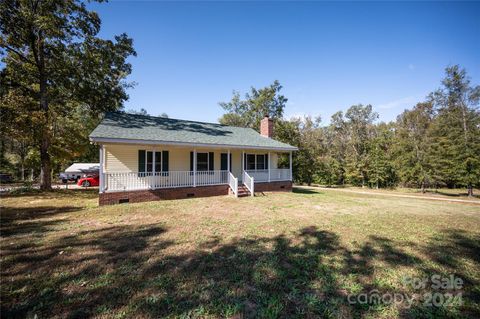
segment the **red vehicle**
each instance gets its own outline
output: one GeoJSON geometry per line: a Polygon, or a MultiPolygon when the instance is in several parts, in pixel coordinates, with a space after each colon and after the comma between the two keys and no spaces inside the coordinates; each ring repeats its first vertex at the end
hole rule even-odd
{"type": "Polygon", "coordinates": [[[90,176],[84,177],[79,179],[77,183],[78,186],[88,187],[93,186],[99,186],[99,177],[98,175],[96,176],[90,176]]]}

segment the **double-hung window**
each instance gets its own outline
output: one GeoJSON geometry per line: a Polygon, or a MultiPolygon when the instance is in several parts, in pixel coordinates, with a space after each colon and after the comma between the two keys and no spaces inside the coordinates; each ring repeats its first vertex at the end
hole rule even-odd
{"type": "Polygon", "coordinates": [[[247,167],[247,170],[256,170],[256,161],[255,154],[247,154],[247,159],[246,163],[247,167]]]}
{"type": "MultiPolygon", "coordinates": [[[[153,172],[153,152],[151,151],[146,151],[146,172],[153,172]]],[[[157,162],[157,159],[156,160],[157,162]]]]}
{"type": "Polygon", "coordinates": [[[265,160],[266,156],[263,154],[260,154],[256,155],[256,169],[258,170],[262,170],[266,169],[266,164],[265,160]]]}
{"type": "Polygon", "coordinates": [[[232,170],[232,156],[227,153],[221,153],[221,170],[224,171],[228,170],[228,166],[230,169],[230,173],[232,170]],[[228,162],[229,160],[229,164],[228,162]]]}
{"type": "Polygon", "coordinates": [[[197,171],[207,171],[208,169],[208,162],[209,158],[208,153],[197,153],[197,171]]]}
{"type": "Polygon", "coordinates": [[[267,170],[268,168],[268,154],[245,154],[244,165],[244,169],[247,170],[267,170]]]}
{"type": "Polygon", "coordinates": [[[156,173],[163,172],[169,172],[169,151],[156,151],[138,150],[138,173],[152,173],[155,171],[156,173]]]}
{"type": "MultiPolygon", "coordinates": [[[[214,169],[214,152],[197,152],[196,155],[196,169],[197,173],[199,171],[203,172],[208,171],[213,171],[214,169]]],[[[193,173],[194,163],[194,152],[190,152],[190,171],[192,171],[193,173]]]]}

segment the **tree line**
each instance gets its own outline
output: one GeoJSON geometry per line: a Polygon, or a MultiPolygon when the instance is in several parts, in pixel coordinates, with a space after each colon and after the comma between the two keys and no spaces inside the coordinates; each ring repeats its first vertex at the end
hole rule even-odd
{"type": "Polygon", "coordinates": [[[250,127],[258,130],[261,118],[266,114],[275,119],[275,138],[298,147],[299,151],[294,153],[293,162],[295,182],[309,184],[314,183],[328,185],[349,185],[378,188],[401,186],[421,188],[424,192],[427,187],[447,187],[451,188],[466,187],[469,195],[473,195],[473,188],[480,186],[480,115],[478,107],[480,98],[480,86],[472,86],[465,70],[457,65],[445,68],[445,77],[441,82],[441,87],[427,96],[425,100],[400,114],[394,122],[378,122],[379,117],[371,105],[353,105],[345,112],[339,111],[332,116],[328,125],[322,125],[321,118],[306,117],[285,119],[283,115],[288,99],[279,93],[282,88],[278,81],[267,87],[258,90],[253,87],[243,100],[236,91],[231,101],[219,104],[226,112],[219,120],[224,124],[250,127]]]}

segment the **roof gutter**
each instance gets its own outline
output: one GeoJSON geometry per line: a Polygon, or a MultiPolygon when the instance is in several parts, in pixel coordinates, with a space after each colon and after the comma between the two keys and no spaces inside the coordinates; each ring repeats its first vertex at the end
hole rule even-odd
{"type": "Polygon", "coordinates": [[[293,146],[287,147],[275,147],[259,146],[239,145],[219,144],[197,143],[184,142],[180,142],[149,140],[143,140],[119,138],[104,138],[90,137],[90,141],[98,144],[113,143],[127,144],[158,145],[186,146],[197,147],[221,148],[240,149],[252,149],[265,150],[288,151],[296,151],[299,149],[293,146]]]}

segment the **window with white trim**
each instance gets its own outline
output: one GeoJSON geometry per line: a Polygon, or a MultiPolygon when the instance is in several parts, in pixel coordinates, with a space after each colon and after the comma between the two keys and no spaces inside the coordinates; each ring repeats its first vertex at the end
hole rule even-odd
{"type": "Polygon", "coordinates": [[[255,154],[247,154],[246,159],[247,159],[246,164],[246,169],[249,170],[256,170],[256,165],[255,160],[256,162],[255,154]]]}
{"type": "Polygon", "coordinates": [[[248,170],[267,170],[268,168],[268,154],[245,154],[245,169],[248,170]]]}
{"type": "Polygon", "coordinates": [[[262,170],[266,169],[265,160],[266,156],[263,154],[257,154],[256,157],[256,169],[258,170],[262,170]]]}
{"type": "MultiPolygon", "coordinates": [[[[147,151],[146,154],[146,172],[152,172],[153,170],[153,152],[151,151],[147,151]]],[[[158,161],[158,159],[156,159],[154,160],[158,161]]]]}
{"type": "Polygon", "coordinates": [[[138,173],[149,173],[154,171],[157,172],[169,172],[168,158],[169,160],[169,151],[155,151],[138,150],[138,173]],[[154,157],[155,154],[155,159],[154,157]]]}
{"type": "Polygon", "coordinates": [[[208,167],[209,161],[209,153],[197,153],[197,171],[207,171],[209,166],[208,167]]]}

